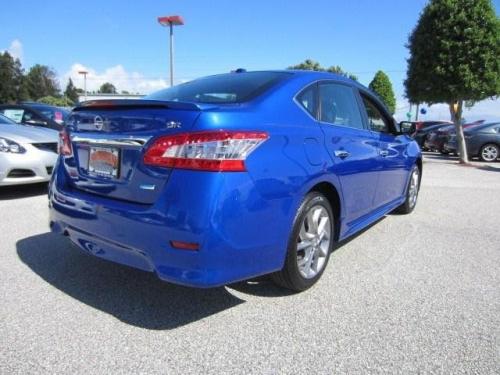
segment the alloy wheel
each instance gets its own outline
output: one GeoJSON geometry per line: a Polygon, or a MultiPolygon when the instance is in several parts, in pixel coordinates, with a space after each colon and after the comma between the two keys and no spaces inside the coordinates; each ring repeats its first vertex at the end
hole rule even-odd
{"type": "Polygon", "coordinates": [[[483,160],[488,161],[495,161],[498,157],[498,148],[493,145],[487,145],[483,147],[481,153],[483,160]]]}
{"type": "Polygon", "coordinates": [[[311,279],[321,272],[325,266],[331,242],[331,219],[329,214],[325,207],[317,205],[310,208],[304,218],[301,226],[297,242],[297,263],[300,274],[307,279],[311,279]]]}
{"type": "Polygon", "coordinates": [[[409,204],[412,209],[415,205],[418,197],[419,183],[419,170],[418,168],[414,168],[414,169],[411,176],[409,189],[408,194],[409,204]]]}

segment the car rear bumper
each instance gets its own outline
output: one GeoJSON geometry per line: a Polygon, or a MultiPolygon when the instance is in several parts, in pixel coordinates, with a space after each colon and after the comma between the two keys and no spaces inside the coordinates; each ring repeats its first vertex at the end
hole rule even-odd
{"type": "Polygon", "coordinates": [[[236,173],[229,176],[221,173],[205,173],[177,170],[170,176],[168,184],[158,201],[152,205],[136,204],[91,194],[72,188],[67,183],[67,176],[61,166],[56,170],[49,189],[50,223],[51,231],[67,235],[80,249],[89,254],[112,261],[155,273],[163,280],[184,285],[198,287],[214,287],[272,272],[281,268],[284,261],[289,230],[289,220],[275,216],[282,210],[282,201],[271,202],[263,199],[256,191],[247,173],[236,173]],[[199,250],[182,250],[172,247],[171,241],[180,241],[199,244],[199,250]]]}

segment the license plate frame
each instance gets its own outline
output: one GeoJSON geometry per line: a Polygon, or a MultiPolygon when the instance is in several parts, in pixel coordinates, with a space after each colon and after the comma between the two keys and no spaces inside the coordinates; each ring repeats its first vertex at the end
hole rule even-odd
{"type": "Polygon", "coordinates": [[[118,179],[120,175],[120,149],[115,147],[99,146],[92,146],[89,148],[88,171],[89,175],[111,179],[118,179]]]}

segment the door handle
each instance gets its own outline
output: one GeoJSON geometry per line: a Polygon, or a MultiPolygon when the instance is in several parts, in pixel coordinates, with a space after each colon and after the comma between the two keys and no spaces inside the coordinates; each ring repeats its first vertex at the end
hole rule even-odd
{"type": "Polygon", "coordinates": [[[335,150],[334,153],[336,157],[340,157],[338,158],[344,159],[350,156],[350,153],[348,151],[342,150],[335,150]]]}
{"type": "Polygon", "coordinates": [[[384,157],[388,156],[389,155],[389,151],[387,150],[380,150],[380,155],[384,157]]]}

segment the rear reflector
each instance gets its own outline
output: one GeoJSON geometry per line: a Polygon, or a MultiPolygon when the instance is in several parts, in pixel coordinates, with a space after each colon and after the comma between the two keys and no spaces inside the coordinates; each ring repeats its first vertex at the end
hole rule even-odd
{"type": "Polygon", "coordinates": [[[212,171],[224,171],[233,172],[246,170],[244,161],[252,151],[269,137],[266,132],[229,131],[208,131],[204,132],[189,133],[160,137],[148,148],[144,156],[144,163],[148,165],[173,168],[212,171]]]}
{"type": "Polygon", "coordinates": [[[197,243],[193,243],[178,241],[170,241],[170,243],[173,248],[185,250],[199,250],[199,244],[197,243]]]}

